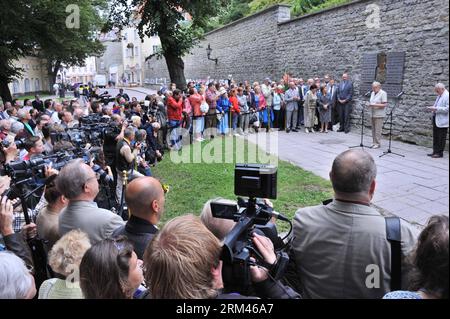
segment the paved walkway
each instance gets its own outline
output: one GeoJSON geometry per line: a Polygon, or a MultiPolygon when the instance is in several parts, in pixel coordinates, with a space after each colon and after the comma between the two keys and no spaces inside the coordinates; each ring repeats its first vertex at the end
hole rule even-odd
{"type": "MultiPolygon", "coordinates": [[[[449,215],[449,161],[447,152],[444,159],[432,159],[425,155],[432,151],[427,148],[394,141],[391,151],[405,155],[405,158],[390,154],[381,158],[378,158],[388,146],[388,141],[383,141],[382,149],[376,150],[366,149],[374,158],[378,167],[377,188],[373,203],[385,214],[393,214],[414,224],[424,225],[431,216],[437,214],[444,214],[449,215]]],[[[325,134],[316,133],[314,134],[277,132],[279,136],[279,142],[278,155],[280,159],[290,162],[325,179],[329,179],[329,173],[334,159],[337,155],[346,150],[351,146],[360,144],[360,135],[355,133],[348,134],[332,132],[325,134]]],[[[371,145],[372,140],[370,136],[364,138],[365,145],[371,145]]],[[[254,143],[257,137],[251,134],[248,139],[254,143]]],[[[264,145],[259,146],[264,149],[264,145]]]]}

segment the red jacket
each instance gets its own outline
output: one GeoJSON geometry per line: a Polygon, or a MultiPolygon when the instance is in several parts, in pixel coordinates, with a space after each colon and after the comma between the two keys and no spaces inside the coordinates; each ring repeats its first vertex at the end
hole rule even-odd
{"type": "Polygon", "coordinates": [[[181,121],[182,120],[183,100],[181,97],[178,102],[172,97],[169,97],[167,104],[167,111],[168,119],[171,120],[181,121]]]}
{"type": "Polygon", "coordinates": [[[232,104],[232,109],[230,110],[234,113],[238,113],[238,114],[240,113],[240,109],[238,100],[236,96],[233,96],[229,98],[230,103],[232,104]]]}
{"type": "Polygon", "coordinates": [[[200,107],[202,103],[204,100],[203,96],[197,93],[198,94],[191,95],[189,98],[190,103],[193,109],[194,115],[195,116],[197,117],[202,116],[202,111],[201,113],[200,107]]]}

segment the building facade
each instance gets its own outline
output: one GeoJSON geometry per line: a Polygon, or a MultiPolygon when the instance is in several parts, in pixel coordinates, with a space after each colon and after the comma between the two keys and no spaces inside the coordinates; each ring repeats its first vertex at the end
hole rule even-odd
{"type": "Polygon", "coordinates": [[[46,61],[42,59],[35,57],[26,57],[18,60],[15,64],[18,67],[22,68],[23,72],[20,78],[15,79],[14,81],[8,84],[10,91],[13,96],[26,95],[32,95],[40,92],[49,90],[49,78],[47,74],[46,65],[46,61]]]}
{"type": "Polygon", "coordinates": [[[74,84],[75,83],[81,83],[86,84],[93,81],[97,73],[96,62],[96,57],[90,57],[85,60],[85,65],[81,67],[77,66],[63,69],[58,76],[57,82],[62,83],[74,84]]]}

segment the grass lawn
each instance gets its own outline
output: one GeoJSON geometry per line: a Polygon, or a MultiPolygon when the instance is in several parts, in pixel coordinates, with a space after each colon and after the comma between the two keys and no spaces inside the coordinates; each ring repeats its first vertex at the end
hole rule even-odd
{"type": "MultiPolygon", "coordinates": [[[[245,155],[249,149],[248,144],[239,138],[227,137],[227,143],[233,141],[234,147],[228,147],[222,146],[224,140],[218,137],[212,142],[206,142],[189,146],[184,146],[183,150],[175,154],[181,155],[183,151],[192,153],[192,150],[202,148],[202,152],[211,153],[211,148],[215,146],[222,151],[222,159],[227,159],[228,163],[175,163],[171,158],[170,154],[166,154],[163,161],[153,168],[153,175],[163,183],[171,186],[166,198],[165,212],[162,222],[163,223],[177,216],[189,213],[199,215],[205,202],[218,197],[230,199],[235,199],[234,190],[234,165],[236,161],[236,147],[240,153],[243,148],[237,148],[235,141],[243,143],[245,155]]],[[[302,207],[321,204],[325,200],[332,197],[331,183],[315,175],[287,162],[278,161],[278,196],[276,200],[272,200],[275,210],[292,219],[297,209],[302,207]]],[[[280,230],[287,230],[287,224],[283,222],[277,222],[280,230]]]]}

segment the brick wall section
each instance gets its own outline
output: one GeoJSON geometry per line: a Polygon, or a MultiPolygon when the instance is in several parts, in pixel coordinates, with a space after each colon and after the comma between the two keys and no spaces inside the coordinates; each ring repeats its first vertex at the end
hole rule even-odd
{"type": "MultiPolygon", "coordinates": [[[[187,79],[205,79],[209,76],[215,79],[226,79],[230,73],[238,81],[261,81],[267,76],[278,80],[286,70],[305,78],[328,73],[338,78],[346,69],[355,83],[355,97],[353,119],[354,125],[358,126],[361,108],[368,103],[360,96],[359,85],[362,58],[365,53],[392,52],[406,52],[406,60],[404,82],[404,96],[395,115],[394,126],[394,134],[396,139],[423,145],[430,145],[432,133],[430,122],[430,115],[424,108],[435,101],[433,89],[435,83],[442,82],[448,86],[449,72],[449,2],[442,0],[406,0],[402,1],[390,0],[367,1],[360,0],[335,8],[290,20],[289,7],[282,5],[272,7],[252,16],[240,20],[208,34],[198,47],[193,49],[191,54],[185,57],[185,71],[187,79]],[[371,3],[380,7],[380,29],[369,29],[366,24],[369,13],[366,9],[371,3]],[[220,59],[218,64],[207,60],[206,49],[209,43],[213,48],[212,57],[220,59]]],[[[164,60],[155,61],[145,77],[152,78],[169,77],[164,60]]]]}

